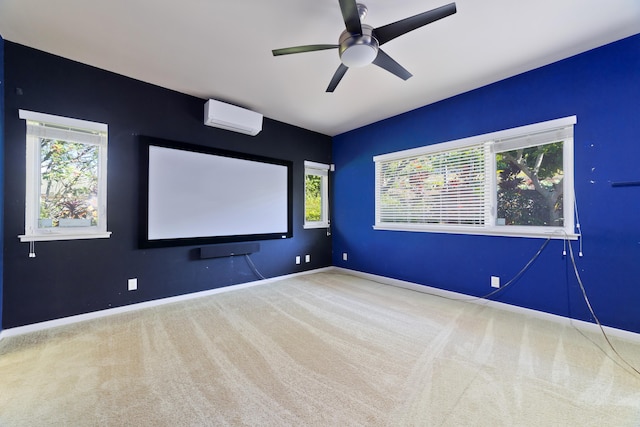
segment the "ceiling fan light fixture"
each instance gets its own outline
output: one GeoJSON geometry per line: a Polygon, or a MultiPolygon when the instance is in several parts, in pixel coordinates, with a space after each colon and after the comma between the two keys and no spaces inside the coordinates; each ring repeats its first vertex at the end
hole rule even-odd
{"type": "Polygon", "coordinates": [[[372,27],[362,24],[362,30],[363,34],[352,34],[345,30],[341,35],[339,41],[339,53],[341,61],[346,67],[363,67],[370,64],[376,59],[378,52],[378,41],[372,35],[372,27]]]}
{"type": "Polygon", "coordinates": [[[363,67],[372,63],[375,59],[377,55],[377,49],[373,46],[365,44],[356,44],[349,47],[341,53],[341,62],[348,67],[363,67]]]}

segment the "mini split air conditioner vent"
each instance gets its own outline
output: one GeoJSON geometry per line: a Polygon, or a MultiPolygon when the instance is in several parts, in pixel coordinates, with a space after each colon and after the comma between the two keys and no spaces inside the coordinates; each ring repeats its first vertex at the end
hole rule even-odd
{"type": "Polygon", "coordinates": [[[259,113],[212,99],[206,102],[204,108],[204,124],[210,126],[224,129],[254,136],[258,134],[262,129],[263,116],[259,113]]]}

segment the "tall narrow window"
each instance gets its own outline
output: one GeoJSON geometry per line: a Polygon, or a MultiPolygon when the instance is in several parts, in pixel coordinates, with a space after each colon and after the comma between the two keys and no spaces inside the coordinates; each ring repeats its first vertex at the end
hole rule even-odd
{"type": "Polygon", "coordinates": [[[324,228],[329,227],[328,185],[328,177],[329,165],[305,161],[305,209],[304,228],[324,228]]]}
{"type": "Polygon", "coordinates": [[[55,240],[109,237],[110,233],[106,231],[106,177],[107,147],[107,125],[28,111],[20,110],[20,118],[25,119],[27,127],[26,150],[27,157],[26,173],[25,235],[20,236],[22,241],[55,240]]]}

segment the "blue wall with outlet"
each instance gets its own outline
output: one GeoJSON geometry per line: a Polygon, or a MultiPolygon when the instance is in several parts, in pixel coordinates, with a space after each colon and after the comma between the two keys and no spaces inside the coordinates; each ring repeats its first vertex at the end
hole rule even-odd
{"type": "Polygon", "coordinates": [[[85,65],[6,41],[4,46],[5,62],[5,149],[4,294],[2,325],[4,329],[136,303],[258,280],[243,256],[206,259],[199,259],[198,247],[173,247],[143,250],[138,248],[139,161],[138,134],[292,161],[294,175],[293,238],[260,241],[260,250],[250,256],[258,271],[268,278],[329,266],[331,262],[331,240],[324,229],[303,229],[304,190],[304,160],[331,163],[331,137],[265,118],[262,132],[253,137],[203,125],[204,100],[85,65]],[[29,244],[19,242],[18,236],[24,232],[25,186],[25,121],[18,118],[18,109],[22,109],[104,123],[109,125],[108,172],[108,229],[113,233],[110,239],[35,242],[36,258],[28,258],[29,244]],[[137,291],[127,291],[129,278],[138,278],[137,291]],[[310,261],[295,265],[295,256],[311,255],[310,261]]]}
{"type": "MultiPolygon", "coordinates": [[[[490,276],[499,276],[504,283],[518,273],[542,245],[544,239],[535,239],[374,230],[374,155],[443,142],[568,116],[576,115],[575,138],[575,189],[583,238],[584,256],[575,260],[596,314],[604,325],[640,333],[640,224],[640,187],[612,187],[612,182],[640,180],[640,34],[632,37],[428,106],[334,137],[333,142],[334,179],[333,260],[334,265],[471,295],[486,295],[491,291],[490,276]],[[348,253],[348,261],[343,260],[343,252],[348,253]]],[[[523,278],[494,298],[505,303],[582,320],[593,321],[582,297],[568,257],[562,257],[563,241],[553,240],[523,278]]],[[[576,259],[579,246],[574,242],[576,259]]]]}

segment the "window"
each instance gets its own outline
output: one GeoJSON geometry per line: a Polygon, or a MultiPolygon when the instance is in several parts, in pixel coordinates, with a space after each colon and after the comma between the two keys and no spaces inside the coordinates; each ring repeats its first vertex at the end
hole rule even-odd
{"type": "Polygon", "coordinates": [[[573,125],[577,122],[574,116],[541,123],[374,157],[376,167],[375,200],[375,229],[502,235],[530,237],[575,237],[573,214],[574,205],[573,186],[573,125]]]}
{"type": "Polygon", "coordinates": [[[26,120],[26,181],[25,234],[20,236],[21,241],[34,241],[95,238],[109,237],[110,233],[106,231],[107,125],[103,124],[33,112],[20,110],[20,118],[26,120]]]}
{"type": "Polygon", "coordinates": [[[330,166],[323,164],[313,162],[305,161],[305,213],[304,228],[329,228],[328,188],[328,173],[330,166]]]}

